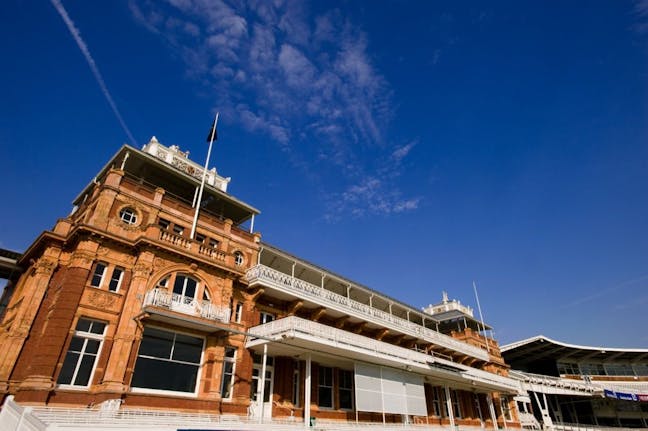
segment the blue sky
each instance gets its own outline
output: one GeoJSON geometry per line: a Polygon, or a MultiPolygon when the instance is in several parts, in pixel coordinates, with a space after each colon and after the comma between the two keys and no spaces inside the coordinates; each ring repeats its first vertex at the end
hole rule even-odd
{"type": "Polygon", "coordinates": [[[204,137],[215,110],[220,111],[219,138],[211,160],[222,175],[233,177],[229,192],[263,211],[255,226],[264,240],[417,307],[440,301],[442,290],[474,307],[472,280],[477,282],[484,315],[502,344],[539,334],[578,344],[647,348],[648,344],[648,55],[648,2],[443,2],[411,1],[227,2],[199,0],[96,2],[77,1],[33,2],[8,0],[0,18],[3,66],[0,70],[0,178],[5,196],[0,227],[0,247],[21,251],[71,209],[70,202],[123,142],[142,146],[154,134],[164,145],[179,145],[201,164],[207,152],[204,137]]]}

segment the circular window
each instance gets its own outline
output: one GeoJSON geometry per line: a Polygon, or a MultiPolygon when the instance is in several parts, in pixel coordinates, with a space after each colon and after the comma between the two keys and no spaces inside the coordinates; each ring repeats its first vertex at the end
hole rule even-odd
{"type": "Polygon", "coordinates": [[[243,255],[240,251],[236,251],[234,254],[234,261],[237,267],[243,265],[244,261],[244,259],[243,255]]]}
{"type": "Polygon", "coordinates": [[[121,220],[125,223],[131,225],[135,224],[137,221],[137,214],[134,209],[130,208],[131,207],[126,207],[121,210],[119,214],[121,220]]]}

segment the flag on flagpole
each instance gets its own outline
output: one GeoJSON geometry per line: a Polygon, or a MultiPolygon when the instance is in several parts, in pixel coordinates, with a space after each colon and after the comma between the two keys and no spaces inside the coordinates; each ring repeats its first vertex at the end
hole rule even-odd
{"type": "Polygon", "coordinates": [[[209,130],[209,132],[206,139],[206,142],[216,141],[217,139],[217,119],[215,119],[212,124],[209,130]]]}

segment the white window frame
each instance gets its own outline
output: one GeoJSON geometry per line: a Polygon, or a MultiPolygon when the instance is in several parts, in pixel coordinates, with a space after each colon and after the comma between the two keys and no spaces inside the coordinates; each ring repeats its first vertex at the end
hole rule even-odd
{"type": "Polygon", "coordinates": [[[500,399],[500,405],[502,412],[502,416],[505,421],[513,421],[511,409],[509,404],[509,400],[507,396],[501,396],[500,399]]]}
{"type": "Polygon", "coordinates": [[[128,207],[123,207],[119,212],[119,217],[121,221],[129,225],[134,225],[136,224],[138,220],[138,216],[137,212],[134,208],[128,207]]]}
{"type": "MultiPolygon", "coordinates": [[[[99,341],[99,346],[95,355],[95,358],[87,385],[77,385],[73,383],[69,383],[57,384],[57,387],[68,389],[88,389],[92,384],[98,361],[102,351],[103,345],[108,324],[109,323],[94,319],[81,317],[77,320],[73,337],[75,337],[84,339],[83,346],[76,363],[75,369],[71,381],[74,382],[77,378],[79,369],[86,350],[88,340],[92,340],[99,341]],[[85,320],[91,322],[91,325],[95,323],[103,324],[104,328],[101,334],[77,330],[76,328],[81,320],[85,320]]],[[[62,363],[64,363],[70,349],[69,345],[62,363]]]]}
{"type": "Polygon", "coordinates": [[[166,230],[168,231],[171,225],[171,222],[168,220],[160,217],[159,219],[158,217],[158,227],[162,230],[166,230]]]}
{"type": "Polygon", "coordinates": [[[226,346],[224,351],[223,362],[221,377],[221,384],[220,391],[221,399],[226,400],[231,400],[233,396],[234,383],[236,372],[236,362],[238,351],[237,347],[230,346],[226,346]],[[232,369],[231,373],[226,373],[226,363],[232,363],[232,369]],[[227,397],[223,397],[224,392],[227,383],[229,395],[227,397]],[[227,357],[227,351],[230,350],[234,352],[232,357],[227,357]],[[226,381],[226,376],[229,378],[226,381]]]}
{"type": "MultiPolygon", "coordinates": [[[[193,393],[190,392],[154,389],[131,386],[131,392],[134,393],[169,395],[178,395],[188,397],[197,397],[199,393],[201,379],[202,377],[203,366],[202,366],[204,359],[206,345],[206,341],[205,337],[192,333],[174,330],[168,328],[151,325],[146,325],[146,327],[159,330],[188,336],[202,339],[203,343],[200,360],[196,377],[195,389],[193,393]]],[[[175,362],[186,363],[191,365],[195,365],[197,364],[181,361],[173,361],[175,362]]],[[[146,358],[161,359],[158,358],[147,356],[142,356],[146,358]]],[[[136,363],[139,356],[139,351],[136,357],[136,363]]],[[[174,339],[174,348],[175,346],[175,337],[174,339]]]]}
{"type": "Polygon", "coordinates": [[[235,305],[235,309],[234,316],[235,323],[241,323],[243,307],[243,305],[241,302],[237,302],[235,305]]]}
{"type": "Polygon", "coordinates": [[[299,364],[298,360],[294,362],[293,374],[292,401],[294,407],[300,407],[301,403],[300,402],[300,377],[301,377],[299,364]]]}
{"type": "Polygon", "coordinates": [[[340,410],[351,411],[355,408],[354,398],[353,377],[353,371],[341,369],[338,369],[338,401],[337,399],[340,410]],[[340,405],[341,401],[340,395],[342,391],[348,391],[350,395],[351,405],[350,407],[343,407],[340,405]],[[350,387],[342,387],[341,384],[342,379],[340,377],[342,373],[350,373],[351,377],[349,381],[351,385],[350,387]]]}
{"type": "Polygon", "coordinates": [[[192,277],[185,273],[178,272],[174,274],[173,281],[173,285],[171,288],[173,294],[179,295],[183,297],[196,299],[200,285],[200,280],[192,277]],[[196,283],[194,292],[194,296],[186,296],[187,281],[190,279],[196,283]],[[177,293],[174,291],[176,282],[179,277],[184,277],[184,281],[182,287],[182,293],[177,293]]]}
{"type": "Polygon", "coordinates": [[[234,254],[234,262],[236,266],[241,266],[243,265],[245,260],[244,257],[243,253],[240,251],[235,251],[234,254]]]}
{"type": "Polygon", "coordinates": [[[453,414],[455,418],[460,419],[463,417],[462,414],[460,398],[460,393],[456,390],[451,390],[451,395],[450,397],[453,410],[453,414]]]}
{"type": "Polygon", "coordinates": [[[101,288],[104,282],[105,276],[107,272],[107,270],[109,266],[106,262],[99,261],[95,263],[95,268],[91,277],[90,282],[90,286],[96,288],[101,288]],[[94,280],[96,276],[99,276],[99,280],[98,284],[94,285],[94,280]],[[98,270],[101,266],[103,268],[100,275],[98,274],[98,270]]]}
{"type": "Polygon", "coordinates": [[[120,289],[123,279],[125,270],[123,269],[125,268],[118,267],[114,267],[108,283],[108,290],[112,292],[118,292],[120,289]],[[119,275],[116,281],[116,285],[114,291],[112,288],[111,290],[111,285],[115,279],[115,273],[116,271],[120,271],[119,275]]]}
{"type": "Polygon", "coordinates": [[[174,224],[172,228],[172,231],[175,235],[182,236],[184,232],[184,227],[176,224],[174,224]]]}
{"type": "Polygon", "coordinates": [[[441,392],[440,388],[435,386],[436,387],[432,387],[432,405],[433,415],[437,417],[442,417],[443,410],[442,407],[443,402],[441,396],[441,392]]]}
{"type": "Polygon", "coordinates": [[[275,320],[276,319],[276,315],[272,313],[261,311],[260,314],[260,323],[258,324],[263,324],[271,322],[275,320]]]}
{"type": "Polygon", "coordinates": [[[334,380],[334,368],[325,366],[320,366],[318,370],[318,387],[317,385],[318,393],[317,406],[321,409],[329,410],[334,409],[335,405],[334,380]],[[324,388],[329,390],[331,395],[330,400],[332,405],[322,405],[322,401],[320,395],[320,388],[324,388]],[[330,386],[321,383],[322,375],[323,375],[322,371],[326,369],[326,370],[330,371],[330,386]]]}

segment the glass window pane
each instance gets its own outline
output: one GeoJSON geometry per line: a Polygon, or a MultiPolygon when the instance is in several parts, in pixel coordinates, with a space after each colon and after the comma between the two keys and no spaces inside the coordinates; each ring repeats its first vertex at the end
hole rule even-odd
{"type": "Polygon", "coordinates": [[[100,343],[100,341],[96,340],[92,340],[88,339],[87,341],[86,339],[86,346],[85,353],[87,353],[96,354],[98,351],[100,343]]]}
{"type": "Polygon", "coordinates": [[[77,331],[88,332],[92,322],[86,319],[79,319],[76,328],[77,331]]]}
{"type": "Polygon", "coordinates": [[[77,336],[73,337],[70,343],[69,350],[69,351],[80,352],[81,352],[83,346],[84,340],[84,338],[76,337],[77,336]]]}
{"type": "Polygon", "coordinates": [[[96,287],[100,287],[101,282],[106,268],[106,265],[102,263],[97,263],[91,281],[91,286],[96,287]]]}
{"type": "Polygon", "coordinates": [[[74,382],[75,385],[84,386],[88,385],[92,370],[95,361],[96,355],[84,355],[81,360],[81,363],[77,372],[76,378],[74,382]]]}
{"type": "Polygon", "coordinates": [[[132,381],[133,387],[185,392],[193,393],[195,389],[197,376],[199,367],[195,365],[191,365],[153,359],[138,357],[136,363],[132,381]]]}
{"type": "Polygon", "coordinates": [[[105,323],[95,321],[91,321],[91,326],[88,332],[95,334],[102,335],[103,335],[106,325],[105,323]]]}
{"type": "Polygon", "coordinates": [[[78,361],[79,355],[78,353],[68,352],[65,359],[60,373],[57,382],[59,384],[70,384],[78,361]]]}
{"type": "Polygon", "coordinates": [[[332,388],[324,387],[319,387],[318,395],[319,395],[318,401],[319,399],[318,405],[321,407],[326,407],[331,408],[333,407],[332,402],[332,388]]]}
{"type": "Polygon", "coordinates": [[[256,401],[257,400],[258,390],[258,381],[257,379],[253,379],[251,383],[251,388],[250,397],[252,401],[256,401]]]}
{"type": "Polygon", "coordinates": [[[203,344],[203,339],[180,334],[176,334],[175,346],[172,359],[180,361],[184,361],[199,364],[201,356],[203,344]]]}
{"type": "Polygon", "coordinates": [[[119,287],[123,272],[120,268],[115,268],[113,271],[109,285],[109,291],[117,291],[119,287]]]}
{"type": "Polygon", "coordinates": [[[144,332],[144,336],[141,343],[139,351],[139,355],[170,359],[174,334],[156,329],[152,328],[145,328],[144,332]]]}
{"type": "Polygon", "coordinates": [[[352,407],[352,400],[351,393],[353,393],[349,390],[340,390],[339,394],[339,398],[340,408],[345,409],[351,409],[352,407]]]}
{"type": "Polygon", "coordinates": [[[183,294],[186,277],[181,275],[177,275],[175,279],[173,290],[173,293],[181,295],[183,294]]]}
{"type": "Polygon", "coordinates": [[[187,278],[186,286],[184,295],[191,298],[195,298],[196,290],[197,283],[195,279],[187,278]]]}

